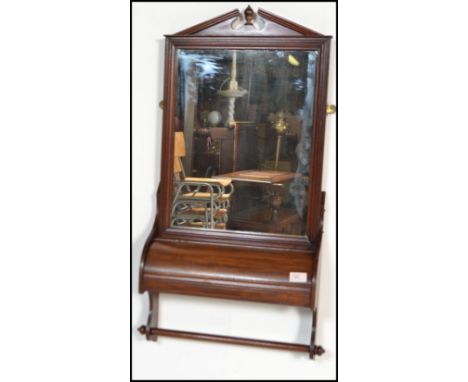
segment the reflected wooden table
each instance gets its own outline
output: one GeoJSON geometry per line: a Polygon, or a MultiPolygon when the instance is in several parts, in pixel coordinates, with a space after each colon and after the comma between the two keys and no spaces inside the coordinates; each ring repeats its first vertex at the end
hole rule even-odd
{"type": "Polygon", "coordinates": [[[283,171],[259,170],[244,170],[220,175],[219,177],[230,177],[233,181],[244,182],[261,183],[273,185],[282,185],[282,183],[287,182],[293,180],[297,176],[301,176],[296,173],[289,172],[283,171]]]}
{"type": "Polygon", "coordinates": [[[298,235],[302,235],[302,220],[300,215],[293,209],[284,207],[284,200],[288,190],[287,185],[298,177],[304,177],[300,174],[283,171],[259,170],[244,170],[224,174],[217,176],[231,178],[234,184],[235,188],[232,199],[231,215],[228,222],[228,229],[275,233],[298,235]]]}

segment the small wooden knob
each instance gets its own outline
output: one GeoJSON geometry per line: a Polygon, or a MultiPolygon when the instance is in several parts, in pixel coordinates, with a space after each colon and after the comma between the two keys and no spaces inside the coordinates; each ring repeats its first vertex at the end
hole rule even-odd
{"type": "Polygon", "coordinates": [[[248,6],[245,10],[244,13],[246,21],[246,25],[252,25],[252,24],[254,17],[255,13],[249,4],[248,6]]]}
{"type": "Polygon", "coordinates": [[[323,347],[319,345],[320,346],[314,346],[312,352],[313,355],[317,355],[319,356],[325,353],[325,351],[323,347]]]}

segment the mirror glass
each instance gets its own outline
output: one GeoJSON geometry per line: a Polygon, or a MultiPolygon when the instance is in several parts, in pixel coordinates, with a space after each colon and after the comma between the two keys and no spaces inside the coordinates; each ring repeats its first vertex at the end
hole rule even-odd
{"type": "Polygon", "coordinates": [[[306,229],[312,129],[315,78],[317,53],[313,51],[271,50],[223,50],[217,49],[195,50],[177,49],[177,71],[174,150],[174,184],[170,226],[200,229],[249,231],[288,235],[304,235],[306,229]]]}

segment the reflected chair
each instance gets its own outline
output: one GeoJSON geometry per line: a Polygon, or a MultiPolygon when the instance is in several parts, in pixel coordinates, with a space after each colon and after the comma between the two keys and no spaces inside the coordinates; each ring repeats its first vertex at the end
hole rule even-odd
{"type": "Polygon", "coordinates": [[[228,220],[228,210],[230,206],[230,199],[234,189],[232,182],[230,178],[218,178],[214,179],[210,178],[186,177],[183,165],[181,158],[185,157],[186,153],[185,146],[185,141],[183,132],[175,132],[174,160],[174,192],[171,217],[171,225],[176,226],[197,227],[215,229],[226,229],[226,224],[228,220]]]}

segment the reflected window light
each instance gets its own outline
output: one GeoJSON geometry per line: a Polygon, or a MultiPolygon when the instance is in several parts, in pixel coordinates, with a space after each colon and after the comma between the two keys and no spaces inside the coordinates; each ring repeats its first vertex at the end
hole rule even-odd
{"type": "Polygon", "coordinates": [[[288,57],[288,61],[291,65],[295,66],[299,66],[300,64],[298,60],[291,54],[289,54],[288,57]]]}

